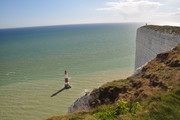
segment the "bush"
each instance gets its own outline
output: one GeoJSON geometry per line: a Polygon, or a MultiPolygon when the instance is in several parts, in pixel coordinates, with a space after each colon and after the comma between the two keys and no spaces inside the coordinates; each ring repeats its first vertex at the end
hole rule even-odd
{"type": "Polygon", "coordinates": [[[115,105],[110,107],[102,108],[100,108],[99,112],[94,113],[93,116],[101,120],[112,120],[118,116],[118,115],[122,114],[129,113],[133,116],[135,115],[137,110],[140,110],[141,106],[140,106],[139,102],[132,103],[124,101],[117,101],[119,102],[115,105]]]}

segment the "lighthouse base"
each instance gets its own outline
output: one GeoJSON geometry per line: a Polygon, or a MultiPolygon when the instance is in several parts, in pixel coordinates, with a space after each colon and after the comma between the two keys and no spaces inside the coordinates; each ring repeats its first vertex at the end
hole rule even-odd
{"type": "Polygon", "coordinates": [[[68,84],[67,85],[66,83],[64,88],[66,89],[70,89],[72,87],[68,84]]]}

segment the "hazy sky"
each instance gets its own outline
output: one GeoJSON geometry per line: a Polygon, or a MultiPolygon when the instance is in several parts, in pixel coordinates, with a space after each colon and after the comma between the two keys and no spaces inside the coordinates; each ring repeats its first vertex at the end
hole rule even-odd
{"type": "Polygon", "coordinates": [[[94,23],[98,23],[121,22],[138,22],[164,24],[180,24],[180,0],[0,0],[0,28],[22,27],[31,26],[55,25],[68,24],[94,23]]]}

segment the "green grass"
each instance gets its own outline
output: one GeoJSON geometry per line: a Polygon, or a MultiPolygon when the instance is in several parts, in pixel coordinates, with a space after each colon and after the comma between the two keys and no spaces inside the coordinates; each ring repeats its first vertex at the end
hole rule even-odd
{"type": "Polygon", "coordinates": [[[177,91],[165,92],[157,92],[155,95],[148,98],[140,102],[133,102],[119,101],[115,104],[111,105],[103,105],[96,108],[88,112],[79,112],[62,116],[55,116],[48,119],[46,120],[179,120],[180,116],[180,88],[175,90],[177,91]]]}
{"type": "Polygon", "coordinates": [[[117,118],[119,114],[120,115],[129,113],[131,116],[135,116],[136,115],[136,111],[140,110],[141,108],[140,104],[138,103],[140,102],[129,103],[131,102],[121,101],[117,101],[119,102],[115,105],[114,105],[107,107],[101,107],[97,110],[99,111],[93,114],[93,116],[97,118],[99,120],[113,120],[117,118]]]}
{"type": "Polygon", "coordinates": [[[147,106],[143,109],[148,112],[140,112],[142,113],[138,114],[138,118],[136,119],[141,120],[179,120],[180,118],[180,95],[179,93],[175,94],[177,93],[169,93],[165,95],[163,95],[156,97],[155,98],[150,100],[143,104],[149,104],[144,106],[147,106]]]}
{"type": "Polygon", "coordinates": [[[126,79],[122,79],[120,80],[115,80],[111,82],[108,82],[100,87],[100,88],[104,89],[102,88],[111,87],[121,88],[124,84],[128,82],[128,80],[126,79]]]}

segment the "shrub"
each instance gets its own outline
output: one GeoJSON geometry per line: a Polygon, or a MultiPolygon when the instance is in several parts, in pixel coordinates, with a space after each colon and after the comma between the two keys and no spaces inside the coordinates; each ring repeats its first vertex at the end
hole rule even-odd
{"type": "Polygon", "coordinates": [[[122,114],[129,113],[133,116],[135,115],[137,110],[140,110],[141,107],[139,103],[137,102],[132,103],[124,101],[117,101],[119,102],[115,105],[110,107],[102,108],[99,110],[99,112],[94,113],[93,116],[101,120],[112,120],[118,116],[118,115],[122,114]]]}

